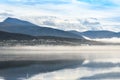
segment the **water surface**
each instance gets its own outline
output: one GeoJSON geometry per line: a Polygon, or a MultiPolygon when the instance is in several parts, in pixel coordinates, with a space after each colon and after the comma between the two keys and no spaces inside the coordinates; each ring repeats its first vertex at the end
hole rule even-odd
{"type": "MultiPolygon", "coordinates": [[[[25,46],[5,47],[0,47],[0,61],[16,61],[16,63],[14,62],[16,64],[23,64],[21,65],[13,66],[7,67],[3,69],[2,67],[0,70],[0,80],[44,80],[88,80],[93,79],[91,80],[98,79],[96,80],[113,79],[120,79],[120,46],[108,45],[110,46],[105,45],[107,46],[25,46]]],[[[10,64],[12,62],[8,63],[10,64]]]]}

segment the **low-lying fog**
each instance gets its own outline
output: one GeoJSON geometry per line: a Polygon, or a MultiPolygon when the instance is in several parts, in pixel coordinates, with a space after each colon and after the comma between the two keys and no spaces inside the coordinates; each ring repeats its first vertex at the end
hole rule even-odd
{"type": "Polygon", "coordinates": [[[92,38],[84,37],[89,40],[104,42],[109,43],[120,43],[120,38],[115,37],[111,38],[102,38],[90,39],[92,38]]]}
{"type": "Polygon", "coordinates": [[[14,59],[13,56],[14,58],[19,60],[20,58],[23,59],[30,59],[28,58],[35,60],[33,59],[47,60],[62,59],[79,59],[83,58],[85,59],[89,59],[98,58],[96,59],[103,58],[120,58],[120,46],[118,45],[116,46],[112,45],[106,46],[108,45],[103,46],[99,46],[95,45],[97,46],[93,45],[95,46],[23,46],[7,47],[0,47],[0,56],[2,56],[0,59],[7,59],[7,57],[8,56],[5,56],[6,55],[9,55],[9,58],[8,59],[14,59]],[[3,54],[4,56],[4,58],[3,58],[3,54]]]}

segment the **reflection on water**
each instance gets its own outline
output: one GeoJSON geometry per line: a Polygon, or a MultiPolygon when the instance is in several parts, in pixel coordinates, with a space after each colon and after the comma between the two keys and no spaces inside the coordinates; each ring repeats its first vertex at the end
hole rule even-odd
{"type": "Polygon", "coordinates": [[[67,69],[63,69],[51,72],[45,73],[40,74],[33,76],[27,80],[35,80],[37,79],[42,80],[40,79],[45,80],[95,80],[93,79],[101,80],[105,79],[109,80],[113,79],[113,80],[117,79],[119,80],[120,78],[120,73],[119,75],[120,71],[120,67],[119,65],[120,63],[116,62],[118,63],[114,63],[110,61],[111,62],[105,62],[107,63],[100,61],[101,62],[91,61],[93,62],[89,61],[87,64],[85,60],[85,64],[83,61],[83,64],[82,64],[77,67],[67,69]],[[100,65],[97,65],[98,64],[100,65]]]}
{"type": "Polygon", "coordinates": [[[120,46],[72,46],[74,47],[66,46],[33,46],[35,47],[27,46],[18,46],[14,47],[1,47],[0,50],[0,60],[6,61],[10,60],[15,62],[4,63],[4,66],[10,66],[3,69],[1,67],[0,72],[0,80],[88,80],[93,79],[91,80],[98,79],[96,80],[113,79],[120,79],[120,53],[120,46]],[[17,65],[17,66],[15,65],[16,63],[17,65]]]}
{"type": "Polygon", "coordinates": [[[0,71],[0,75],[2,78],[3,76],[5,80],[16,80],[20,78],[26,78],[26,77],[28,74],[30,78],[31,77],[38,74],[43,73],[45,73],[55,71],[62,69],[74,68],[78,66],[76,65],[78,65],[82,64],[83,60],[75,61],[71,60],[73,61],[67,60],[61,60],[63,61],[59,60],[61,61],[27,61],[28,63],[21,61],[17,61],[15,62],[14,60],[14,64],[11,62],[8,63],[12,65],[10,66],[9,68],[7,63],[6,65],[3,66],[6,66],[7,65],[7,67],[3,69],[3,67],[0,71]]]}

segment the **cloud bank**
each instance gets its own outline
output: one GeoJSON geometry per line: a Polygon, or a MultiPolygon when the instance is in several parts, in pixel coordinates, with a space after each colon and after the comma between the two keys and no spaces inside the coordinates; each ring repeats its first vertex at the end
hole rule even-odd
{"type": "Polygon", "coordinates": [[[56,0],[58,1],[54,0],[3,0],[5,1],[0,1],[1,5],[1,6],[3,10],[6,9],[6,8],[17,12],[18,11],[23,12],[24,16],[25,14],[24,10],[25,11],[28,13],[30,11],[36,13],[44,13],[46,12],[48,14],[53,13],[51,14],[58,15],[56,14],[63,15],[71,16],[75,17],[73,16],[82,17],[96,17],[100,18],[105,17],[103,18],[108,17],[118,16],[119,11],[120,7],[118,3],[119,1],[120,3],[120,1],[116,0],[99,0],[101,1],[95,0],[67,0],[69,1],[63,0],[56,0]],[[27,8],[27,12],[26,10],[27,8]]]}
{"type": "Polygon", "coordinates": [[[1,0],[0,3],[0,7],[1,9],[0,14],[4,13],[8,14],[12,14],[8,16],[10,16],[14,15],[15,16],[46,16],[53,16],[70,17],[85,18],[92,17],[100,19],[104,24],[102,25],[112,25],[112,26],[116,24],[120,25],[119,23],[120,17],[119,15],[120,11],[120,0],[5,0],[1,0]]]}

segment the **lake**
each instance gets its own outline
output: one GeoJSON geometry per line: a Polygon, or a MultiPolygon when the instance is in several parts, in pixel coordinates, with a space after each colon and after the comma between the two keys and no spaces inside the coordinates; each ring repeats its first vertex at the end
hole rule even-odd
{"type": "Polygon", "coordinates": [[[24,46],[0,47],[0,80],[88,80],[92,79],[93,80],[95,79],[100,80],[111,79],[115,80],[116,79],[120,79],[120,47],[119,45],[113,46],[115,45],[108,45],[110,46],[104,45],[106,46],[100,46],[96,45],[92,46],[87,45],[81,46],[46,46],[42,45],[44,46],[24,46]]]}

